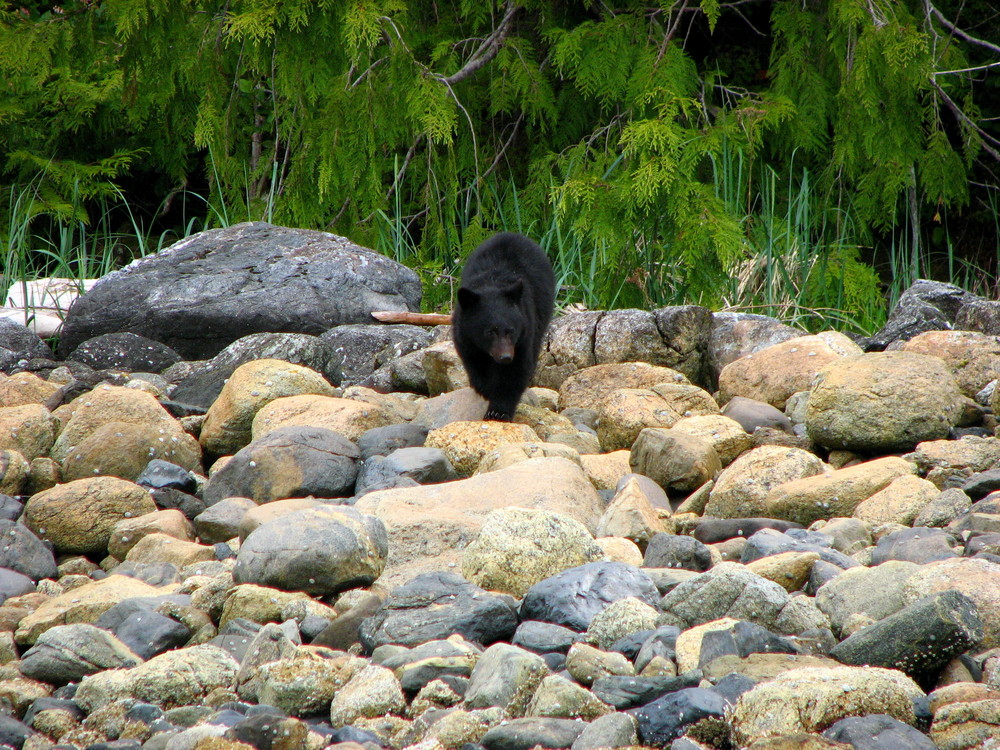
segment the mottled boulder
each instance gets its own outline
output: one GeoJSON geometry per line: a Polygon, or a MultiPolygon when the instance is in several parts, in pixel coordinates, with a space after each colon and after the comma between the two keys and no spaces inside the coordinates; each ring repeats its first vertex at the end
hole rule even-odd
{"type": "Polygon", "coordinates": [[[331,703],[330,714],[330,722],[332,726],[339,727],[351,724],[362,718],[377,718],[389,714],[403,714],[406,708],[406,700],[398,680],[390,670],[378,665],[369,664],[352,676],[346,684],[336,692],[331,703]]]}
{"type": "Polygon", "coordinates": [[[506,597],[490,594],[452,573],[427,573],[416,576],[405,584],[392,590],[384,602],[373,615],[362,622],[360,630],[361,643],[369,652],[378,646],[389,644],[416,646],[431,640],[443,639],[457,633],[467,640],[486,645],[510,638],[516,628],[517,618],[506,597]]]}
{"type": "Polygon", "coordinates": [[[722,468],[721,462],[715,448],[708,440],[685,433],[661,428],[645,428],[639,434],[630,452],[630,466],[633,471],[648,477],[665,489],[688,491],[696,489],[715,477],[722,468]]]}
{"type": "Polygon", "coordinates": [[[466,697],[466,705],[472,708],[485,708],[491,706],[500,706],[511,716],[523,716],[534,693],[549,671],[544,660],[535,654],[505,643],[496,643],[487,648],[477,661],[472,671],[466,697]]]}
{"type": "Polygon", "coordinates": [[[757,740],[802,732],[819,732],[845,717],[878,713],[885,714],[909,724],[915,721],[913,701],[924,694],[912,680],[898,671],[872,667],[845,667],[834,668],[807,668],[791,670],[753,688],[739,698],[730,715],[733,741],[743,747],[757,740]]]}
{"type": "Polygon", "coordinates": [[[790,339],[803,336],[803,331],[789,326],[774,318],[768,316],[746,313],[720,312],[713,314],[712,330],[708,350],[708,362],[712,378],[712,385],[716,385],[722,369],[731,362],[760,350],[790,339]]]}
{"type": "Polygon", "coordinates": [[[275,359],[263,359],[246,363],[235,370],[208,411],[201,429],[200,441],[205,450],[216,455],[227,455],[235,452],[251,442],[253,421],[258,411],[271,402],[282,397],[306,394],[334,395],[333,387],[318,373],[308,368],[275,359]]]}
{"type": "Polygon", "coordinates": [[[321,395],[308,394],[278,398],[261,407],[253,418],[251,439],[255,440],[280,427],[297,426],[318,427],[331,430],[353,441],[372,428],[384,427],[394,423],[392,415],[386,410],[376,405],[357,400],[321,395]]]}
{"type": "Polygon", "coordinates": [[[113,477],[93,477],[62,484],[31,497],[25,507],[23,522],[40,538],[51,541],[58,551],[64,553],[89,553],[102,554],[106,551],[113,528],[122,519],[139,516],[156,510],[156,506],[147,490],[131,482],[113,477]]]}
{"type": "Polygon", "coordinates": [[[25,326],[6,317],[0,317],[0,369],[9,371],[19,360],[36,358],[47,359],[54,359],[53,353],[49,347],[38,335],[25,326]]]}
{"type": "Polygon", "coordinates": [[[459,476],[470,476],[477,468],[484,455],[505,444],[529,442],[538,442],[538,436],[531,428],[523,424],[488,421],[461,421],[450,423],[429,432],[425,441],[425,447],[441,449],[459,476]]]}
{"type": "Polygon", "coordinates": [[[894,480],[886,487],[860,503],[853,512],[853,516],[873,526],[889,523],[896,523],[904,525],[912,525],[915,519],[931,500],[940,494],[938,489],[933,483],[914,475],[904,475],[894,480]]]}
{"type": "Polygon", "coordinates": [[[100,335],[82,342],[64,358],[85,364],[97,370],[114,369],[129,372],[142,372],[159,373],[181,360],[181,356],[168,346],[146,337],[127,332],[114,332],[100,335]]]}
{"type": "Polygon", "coordinates": [[[912,352],[936,356],[944,360],[952,372],[963,394],[972,398],[995,379],[1000,368],[1000,337],[972,331],[944,330],[940,331],[929,331],[919,334],[902,345],[901,350],[905,352],[912,352]]]}
{"type": "Polygon", "coordinates": [[[426,328],[410,325],[388,325],[365,322],[337,326],[321,334],[320,338],[331,346],[343,362],[343,385],[352,385],[367,380],[378,368],[388,365],[391,361],[431,345],[434,339],[434,333],[426,328]]]}
{"type": "Polygon", "coordinates": [[[640,739],[645,746],[663,746],[684,734],[691,725],[708,718],[720,721],[724,718],[728,703],[722,695],[710,689],[696,687],[682,689],[664,696],[647,705],[628,711],[637,720],[640,739]]]}
{"type": "Polygon", "coordinates": [[[173,401],[206,409],[212,405],[235,370],[248,362],[265,359],[276,359],[305,367],[319,373],[330,383],[337,385],[341,380],[341,356],[334,351],[332,346],[317,336],[289,333],[258,333],[239,338],[209,360],[178,365],[185,368],[173,376],[174,367],[165,372],[177,385],[170,395],[173,401]]]}
{"type": "Polygon", "coordinates": [[[984,627],[984,635],[978,646],[982,648],[995,648],[1000,646],[1000,564],[981,559],[956,558],[927,563],[921,566],[906,581],[904,588],[904,601],[910,603],[937,592],[952,589],[958,590],[973,601],[984,627]]]}
{"type": "Polygon", "coordinates": [[[714,447],[723,467],[728,465],[744,452],[752,447],[753,439],[738,421],[726,416],[713,414],[686,416],[674,423],[671,428],[677,431],[707,440],[714,447]]]}
{"type": "Polygon", "coordinates": [[[201,449],[195,438],[172,425],[168,431],[162,428],[153,430],[147,425],[117,421],[104,424],[74,446],[62,462],[61,469],[61,480],[68,481],[97,476],[113,476],[136,482],[150,460],[164,460],[194,471],[201,472],[201,449]]]}
{"type": "Polygon", "coordinates": [[[36,581],[46,578],[55,578],[58,574],[53,553],[40,539],[23,524],[7,519],[0,519],[0,537],[4,538],[4,543],[0,548],[0,568],[8,568],[36,581]]]}
{"type": "Polygon", "coordinates": [[[637,474],[628,474],[601,517],[596,532],[598,537],[618,537],[630,540],[638,545],[645,547],[651,539],[668,529],[661,517],[669,514],[669,507],[654,507],[637,474]]]}
{"type": "Polygon", "coordinates": [[[327,429],[307,427],[283,427],[269,433],[238,451],[223,467],[212,475],[205,487],[204,497],[206,504],[211,505],[226,497],[247,497],[259,503],[288,498],[311,496],[330,498],[349,496],[357,474],[358,449],[355,445],[342,436],[327,429]]]}
{"type": "Polygon", "coordinates": [[[817,520],[851,515],[860,504],[901,476],[915,473],[916,467],[904,459],[890,456],[869,461],[834,471],[785,482],[771,489],[765,499],[765,516],[788,520],[807,525],[817,520]]]}
{"type": "Polygon", "coordinates": [[[511,507],[494,510],[486,516],[478,534],[462,553],[462,574],[468,580],[488,590],[505,592],[520,598],[536,583],[564,570],[601,559],[602,551],[584,525],[578,521],[549,511],[511,507]]]}
{"type": "Polygon", "coordinates": [[[718,406],[709,394],[699,387],[685,383],[658,383],[646,388],[622,388],[611,391],[598,407],[597,434],[604,452],[630,448],[641,430],[648,427],[670,427],[685,416],[719,414],[718,406]]]}
{"type": "Polygon", "coordinates": [[[900,297],[896,305],[890,312],[886,323],[883,328],[867,340],[864,348],[868,351],[882,351],[895,342],[908,341],[924,331],[945,330],[963,326],[955,326],[959,310],[964,304],[977,300],[976,296],[954,285],[918,278],[900,297]]]}
{"type": "Polygon", "coordinates": [[[55,440],[57,421],[43,405],[37,403],[0,408],[0,450],[14,450],[30,462],[36,458],[47,455],[55,440]]]}
{"type": "Polygon", "coordinates": [[[962,417],[963,397],[951,372],[942,360],[933,356],[904,352],[886,352],[843,358],[822,368],[810,393],[806,416],[806,426],[810,439],[828,448],[880,453],[912,449],[919,442],[944,438],[962,417]]]}
{"type": "Polygon", "coordinates": [[[450,563],[460,563],[462,549],[476,537],[489,511],[508,506],[543,510],[566,516],[581,522],[590,529],[595,526],[603,508],[600,497],[578,465],[562,458],[536,458],[514,464],[504,469],[453,482],[371,492],[358,499],[355,506],[359,511],[377,516],[384,521],[391,540],[388,563],[382,582],[388,585],[401,582],[420,572],[445,569],[450,563]]]}
{"type": "Polygon", "coordinates": [[[990,335],[1000,335],[1000,305],[997,300],[983,299],[970,295],[959,309],[955,317],[955,327],[959,329],[975,331],[990,335]]]}
{"type": "Polygon", "coordinates": [[[754,518],[766,515],[766,499],[771,490],[786,482],[820,474],[824,468],[824,464],[816,455],[800,449],[780,446],[761,446],[742,454],[719,474],[711,491],[704,512],[706,516],[726,519],[733,518],[754,518]]]}
{"type": "Polygon", "coordinates": [[[859,566],[846,571],[821,586],[816,594],[816,604],[830,619],[834,632],[840,633],[854,616],[862,616],[871,621],[879,621],[901,610],[911,599],[905,593],[906,582],[920,567],[914,563],[901,561],[890,561],[871,568],[859,566]]]}
{"type": "MultiPolygon", "coordinates": [[[[820,336],[801,336],[762,349],[727,364],[719,375],[720,401],[727,402],[734,396],[741,396],[768,403],[779,409],[784,409],[786,401],[795,392],[809,389],[816,374],[825,365],[844,356],[820,336]]],[[[861,349],[847,340],[858,355],[861,349]]]]}
{"type": "Polygon", "coordinates": [[[388,551],[388,543],[384,525],[380,520],[350,508],[322,506],[291,513],[258,527],[241,543],[232,577],[237,584],[250,583],[287,590],[306,592],[314,596],[326,596],[351,588],[368,585],[376,580],[383,570],[388,551]]]}
{"type": "Polygon", "coordinates": [[[66,318],[60,340],[60,353],[70,352],[81,342],[99,334],[128,331],[162,342],[191,359],[211,357],[237,338],[255,332],[286,331],[318,334],[343,323],[370,322],[372,310],[419,310],[421,290],[416,272],[333,234],[254,222],[198,233],[107,276],[74,303],[66,318]]]}

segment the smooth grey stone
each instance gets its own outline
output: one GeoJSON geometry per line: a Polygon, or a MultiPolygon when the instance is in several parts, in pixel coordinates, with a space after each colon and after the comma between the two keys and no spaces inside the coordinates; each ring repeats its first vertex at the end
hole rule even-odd
{"type": "MultiPolygon", "coordinates": [[[[460,647],[447,640],[436,640],[415,647],[407,651],[395,654],[380,665],[394,671],[398,678],[403,689],[408,695],[413,696],[429,682],[447,675],[467,678],[471,675],[474,661],[467,648],[460,647]]],[[[473,653],[482,652],[477,648],[473,653]]]]}
{"type": "Polygon", "coordinates": [[[696,687],[702,679],[702,670],[696,669],[677,676],[659,676],[653,677],[613,675],[598,678],[591,687],[591,692],[601,700],[619,710],[645,705],[666,694],[686,688],[696,687]]]}
{"type": "Polygon", "coordinates": [[[964,481],[960,488],[964,492],[974,501],[980,500],[995,491],[1000,490],[1000,469],[995,468],[987,471],[981,472],[974,474],[964,481]]]}
{"type": "Polygon", "coordinates": [[[24,504],[11,495],[0,494],[0,520],[17,521],[23,512],[24,504]]]}
{"type": "Polygon", "coordinates": [[[635,661],[642,647],[646,642],[656,631],[652,629],[636,631],[625,636],[616,641],[611,645],[609,650],[623,655],[630,661],[635,661]]]}
{"type": "Polygon", "coordinates": [[[570,750],[598,750],[602,748],[609,748],[630,747],[638,744],[638,726],[635,718],[623,713],[611,713],[598,718],[586,725],[583,731],[573,743],[570,750]]]}
{"type": "Polygon", "coordinates": [[[570,748],[583,731],[586,725],[582,722],[569,719],[541,718],[516,718],[489,729],[481,739],[481,744],[489,750],[526,750],[538,746],[545,748],[570,748]]]}
{"type": "Polygon", "coordinates": [[[864,716],[854,716],[841,719],[821,733],[826,738],[851,745],[855,750],[899,750],[903,748],[907,750],[936,750],[936,746],[929,736],[913,727],[885,714],[872,714],[864,716]]]}
{"type": "Polygon", "coordinates": [[[654,607],[659,605],[659,594],[651,578],[641,569],[619,562],[593,562],[563,571],[532,586],[526,593],[520,608],[520,615],[523,620],[539,620],[561,625],[582,632],[588,628],[593,617],[610,603],[626,597],[634,597],[654,607]]]}
{"type": "Polygon", "coordinates": [[[192,521],[202,512],[206,509],[206,504],[202,499],[196,496],[171,487],[155,488],[150,490],[151,496],[159,509],[176,509],[181,511],[187,519],[192,521]]]}
{"type": "Polygon", "coordinates": [[[182,623],[153,610],[134,612],[114,628],[115,635],[133,651],[145,660],[174,648],[184,645],[192,635],[190,629],[182,623]]]}
{"type": "Polygon", "coordinates": [[[210,357],[239,337],[258,332],[287,331],[318,334],[342,323],[371,322],[370,313],[375,310],[420,310],[421,287],[418,275],[403,265],[332,234],[255,222],[201,232],[103,277],[100,283],[78,298],[67,315],[61,333],[60,352],[69,352],[84,340],[103,333],[129,330],[164,343],[191,359],[210,357]]]}
{"type": "Polygon", "coordinates": [[[37,582],[44,578],[58,578],[58,571],[52,550],[26,527],[11,520],[0,520],[0,568],[9,568],[37,582]]]}
{"type": "Polygon", "coordinates": [[[6,568],[0,568],[0,605],[8,598],[14,597],[35,591],[35,583],[28,577],[16,571],[6,568]]]}
{"type": "Polygon", "coordinates": [[[643,567],[656,568],[676,568],[702,572],[709,569],[712,564],[711,554],[707,546],[691,536],[682,536],[658,532],[648,542],[643,561],[643,567]]]}
{"type": "Polygon", "coordinates": [[[328,596],[348,589],[371,584],[382,574],[388,554],[388,538],[385,525],[381,519],[344,506],[320,506],[292,512],[263,524],[250,533],[240,546],[233,572],[234,583],[250,583],[290,591],[302,591],[314,596],[328,596]]]}
{"type": "Polygon", "coordinates": [[[833,648],[829,655],[845,664],[874,666],[901,670],[926,687],[932,686],[944,666],[954,657],[976,645],[983,638],[984,630],[975,603],[968,597],[957,590],[949,589],[921,599],[893,614],[854,633],[833,648]]]}
{"type": "Polygon", "coordinates": [[[78,623],[53,627],[41,634],[32,647],[25,652],[20,663],[20,671],[29,678],[54,685],[62,685],[72,682],[79,682],[83,677],[109,669],[134,667],[142,661],[142,657],[129,649],[128,645],[107,631],[85,623],[78,623]]]}
{"type": "Polygon", "coordinates": [[[364,461],[359,469],[354,495],[359,496],[372,491],[403,486],[413,486],[450,481],[458,478],[457,474],[442,450],[436,448],[410,447],[395,450],[387,456],[375,455],[364,461]]]}
{"type": "Polygon", "coordinates": [[[543,654],[555,652],[564,654],[568,652],[569,648],[580,639],[580,634],[566,627],[539,621],[530,620],[522,622],[518,625],[511,642],[515,645],[538,654],[543,654]]]}
{"type": "Polygon", "coordinates": [[[360,460],[366,460],[376,455],[387,455],[400,448],[417,447],[423,447],[428,433],[427,426],[408,422],[369,429],[360,436],[356,442],[360,452],[360,460]]]}
{"type": "Polygon", "coordinates": [[[692,534],[694,538],[705,544],[716,543],[739,537],[749,538],[758,531],[767,528],[783,532],[793,528],[802,528],[801,524],[794,522],[776,519],[762,518],[723,519],[706,517],[699,521],[692,534]]]}
{"type": "Polygon", "coordinates": [[[295,497],[339,498],[349,496],[352,492],[357,474],[357,460],[360,455],[356,445],[340,434],[324,428],[301,426],[278,427],[238,451],[206,484],[204,492],[205,504],[210,506],[227,497],[249,497],[260,502],[295,497]],[[300,478],[298,484],[284,491],[280,497],[259,497],[258,485],[269,486],[270,476],[284,470],[300,478]]]}
{"type": "Polygon", "coordinates": [[[783,532],[768,528],[757,532],[748,538],[740,557],[740,562],[744,564],[766,557],[790,551],[805,552],[815,552],[820,555],[820,559],[844,569],[855,567],[859,565],[857,561],[829,546],[829,539],[818,533],[813,533],[804,539],[794,537],[793,533],[806,531],[802,529],[790,529],[783,532]]]}
{"type": "Polygon", "coordinates": [[[245,515],[249,510],[258,507],[256,503],[248,498],[233,497],[223,499],[209,507],[195,517],[193,523],[199,539],[204,543],[211,543],[224,542],[239,536],[239,525],[245,515]]]}
{"type": "Polygon", "coordinates": [[[907,561],[922,564],[960,556],[950,547],[955,541],[953,536],[942,529],[925,527],[902,529],[880,538],[871,554],[871,565],[878,565],[890,560],[907,561]]]}
{"type": "Polygon", "coordinates": [[[795,433],[790,419],[780,410],[768,403],[740,396],[733,396],[722,410],[722,414],[740,424],[747,433],[752,435],[759,429],[771,429],[790,434],[795,433]]]}
{"type": "Polygon", "coordinates": [[[232,655],[236,661],[242,663],[253,640],[263,627],[259,624],[243,618],[236,618],[227,622],[209,642],[222,648],[232,655]]]}
{"type": "Polygon", "coordinates": [[[124,561],[111,570],[111,574],[123,575],[143,581],[153,586],[163,586],[181,582],[181,577],[178,568],[172,563],[164,562],[137,563],[129,561],[124,561]]]}
{"type": "Polygon", "coordinates": [[[360,642],[359,630],[362,623],[376,612],[383,602],[383,598],[377,594],[369,592],[366,596],[359,600],[347,611],[343,612],[313,638],[311,644],[325,646],[336,650],[347,651],[355,644],[360,642]]]}
{"type": "Polygon", "coordinates": [[[4,713],[0,713],[0,746],[7,746],[17,750],[21,750],[26,740],[31,736],[37,733],[25,724],[15,718],[4,713]]]}
{"type": "Polygon", "coordinates": [[[509,598],[489,593],[453,573],[423,573],[393,590],[376,612],[362,623],[359,634],[362,645],[370,653],[375,647],[391,643],[408,646],[415,646],[431,640],[444,639],[455,633],[462,635],[465,639],[485,646],[511,637],[517,625],[517,617],[509,598]]]}
{"type": "Polygon", "coordinates": [[[172,488],[193,495],[197,490],[197,481],[191,472],[177,465],[161,459],[153,459],[146,466],[136,480],[136,484],[152,489],[172,488]]]}

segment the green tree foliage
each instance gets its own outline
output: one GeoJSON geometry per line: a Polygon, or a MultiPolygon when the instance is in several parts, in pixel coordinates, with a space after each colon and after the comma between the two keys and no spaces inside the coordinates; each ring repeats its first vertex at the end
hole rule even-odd
{"type": "Polygon", "coordinates": [[[428,270],[448,272],[487,233],[503,226],[541,236],[559,260],[567,301],[645,305],[680,301],[731,302],[741,273],[760,266],[762,243],[771,243],[767,256],[802,291],[799,301],[821,307],[829,302],[827,278],[837,282],[839,303],[862,308],[879,294],[867,243],[904,221],[914,228],[967,207],[971,174],[996,187],[989,166],[1000,146],[990,125],[990,92],[983,82],[1000,55],[1000,48],[963,29],[955,7],[940,11],[927,0],[777,0],[771,2],[535,0],[69,0],[61,6],[27,1],[0,10],[0,165],[9,183],[33,184],[41,166],[46,177],[37,211],[57,214],[69,196],[105,196],[124,174],[142,175],[161,199],[207,180],[217,221],[265,218],[290,225],[325,228],[373,245],[388,232],[402,257],[428,270]],[[807,179],[814,204],[793,233],[764,230],[762,216],[788,217],[807,179]],[[780,172],[790,186],[763,215],[761,181],[780,172]],[[841,242],[849,223],[854,243],[841,242]]]}

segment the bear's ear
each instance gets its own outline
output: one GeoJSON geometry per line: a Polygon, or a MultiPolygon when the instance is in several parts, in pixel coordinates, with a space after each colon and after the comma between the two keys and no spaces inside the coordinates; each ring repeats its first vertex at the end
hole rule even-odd
{"type": "Polygon", "coordinates": [[[476,292],[470,289],[464,287],[460,287],[457,296],[459,305],[464,308],[468,309],[474,307],[480,301],[480,295],[476,292]]]}
{"type": "Polygon", "coordinates": [[[510,286],[506,287],[503,291],[504,296],[513,301],[519,300],[522,296],[524,286],[522,279],[516,279],[510,286]]]}

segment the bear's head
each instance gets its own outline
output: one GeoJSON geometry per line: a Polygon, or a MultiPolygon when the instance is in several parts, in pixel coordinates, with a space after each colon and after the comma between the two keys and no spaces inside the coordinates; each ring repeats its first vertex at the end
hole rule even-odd
{"type": "Polygon", "coordinates": [[[493,360],[500,364],[510,364],[518,353],[518,347],[524,345],[526,322],[521,303],[524,291],[523,282],[519,279],[508,286],[497,289],[488,289],[477,291],[462,286],[458,291],[458,303],[462,320],[462,335],[468,338],[479,349],[488,353],[493,360]]]}

